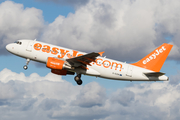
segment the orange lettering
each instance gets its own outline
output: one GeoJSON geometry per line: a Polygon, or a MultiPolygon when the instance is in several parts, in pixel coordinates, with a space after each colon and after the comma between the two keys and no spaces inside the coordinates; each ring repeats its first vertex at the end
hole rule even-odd
{"type": "Polygon", "coordinates": [[[73,57],[70,53],[66,55],[68,56],[68,58],[76,57],[76,56],[78,52],[79,51],[74,51],[73,49],[73,57]]]}
{"type": "Polygon", "coordinates": [[[100,65],[98,62],[99,60],[104,61],[100,58],[96,59],[96,65],[101,66],[101,62],[100,65]]]}
{"type": "Polygon", "coordinates": [[[106,60],[104,62],[103,60],[103,65],[106,69],[107,68],[111,65],[110,61],[106,60]],[[108,62],[109,63],[108,66],[105,66],[105,62],[108,62]]]}
{"type": "Polygon", "coordinates": [[[56,55],[58,52],[59,48],[53,47],[51,53],[52,54],[56,55]]]}
{"type": "Polygon", "coordinates": [[[49,53],[50,51],[50,46],[46,45],[44,45],[42,49],[42,52],[46,52],[49,53]]]}
{"type": "Polygon", "coordinates": [[[72,58],[72,56],[69,52],[67,55],[68,58],[72,58]]]}
{"type": "Polygon", "coordinates": [[[77,57],[76,56],[78,52],[79,51],[74,51],[73,49],[73,57],[77,57]]]}
{"type": "Polygon", "coordinates": [[[35,45],[34,43],[34,49],[36,50],[40,50],[42,46],[40,43],[36,43],[35,45]]]}
{"type": "Polygon", "coordinates": [[[66,50],[60,49],[61,55],[62,56],[58,55],[58,58],[64,58],[64,56],[65,56],[67,52],[70,52],[68,50],[64,51],[66,50]]]}
{"type": "Polygon", "coordinates": [[[112,62],[112,64],[111,68],[112,70],[114,63],[116,68],[114,69],[117,70],[117,67],[120,66],[120,72],[122,68],[122,64],[119,64],[115,62],[112,62]]]}

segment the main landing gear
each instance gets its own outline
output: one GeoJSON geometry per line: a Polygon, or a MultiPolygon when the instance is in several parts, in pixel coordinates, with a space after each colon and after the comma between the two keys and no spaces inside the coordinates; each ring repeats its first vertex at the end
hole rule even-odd
{"type": "Polygon", "coordinates": [[[29,65],[30,59],[27,59],[26,64],[26,65],[23,66],[24,70],[27,70],[28,68],[27,64],[28,66],[28,63],[29,65]]]}
{"type": "Polygon", "coordinates": [[[81,85],[83,83],[81,79],[81,74],[76,74],[78,75],[74,77],[74,80],[78,83],[76,84],[81,85]]]}

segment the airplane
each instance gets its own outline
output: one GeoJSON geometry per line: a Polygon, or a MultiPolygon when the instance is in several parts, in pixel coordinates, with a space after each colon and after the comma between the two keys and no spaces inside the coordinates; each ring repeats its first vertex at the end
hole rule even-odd
{"type": "Polygon", "coordinates": [[[26,65],[22,66],[26,70],[28,69],[28,65],[31,60],[39,62],[46,64],[46,67],[51,69],[51,72],[58,75],[72,75],[76,74],[74,79],[78,85],[82,85],[81,74],[92,76],[115,80],[134,81],[168,81],[169,77],[165,76],[165,73],[159,72],[164,63],[173,45],[165,43],[160,46],[149,54],[137,62],[129,64],[125,62],[116,61],[102,56],[104,52],[97,52],[87,53],[58,46],[38,41],[34,40],[22,39],[23,40],[18,40],[14,43],[6,44],[6,50],[13,54],[26,59],[26,65]]]}

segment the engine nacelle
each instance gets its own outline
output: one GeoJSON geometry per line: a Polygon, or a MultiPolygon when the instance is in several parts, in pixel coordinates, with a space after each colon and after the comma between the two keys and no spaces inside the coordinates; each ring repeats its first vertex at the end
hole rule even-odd
{"type": "Polygon", "coordinates": [[[58,58],[48,57],[46,64],[47,67],[53,69],[57,70],[61,70],[65,68],[67,68],[71,69],[71,67],[67,65],[66,65],[64,60],[56,59],[58,58]]]}
{"type": "Polygon", "coordinates": [[[70,75],[74,75],[76,73],[68,71],[64,69],[60,70],[58,70],[52,69],[51,72],[58,75],[68,75],[66,74],[70,75]]]}
{"type": "Polygon", "coordinates": [[[52,69],[51,72],[58,75],[67,75],[67,70],[63,69],[64,70],[58,70],[52,69]]]}

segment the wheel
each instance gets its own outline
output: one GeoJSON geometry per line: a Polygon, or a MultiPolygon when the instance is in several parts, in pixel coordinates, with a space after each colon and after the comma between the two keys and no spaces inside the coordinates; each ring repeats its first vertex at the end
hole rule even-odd
{"type": "Polygon", "coordinates": [[[75,76],[74,80],[76,81],[76,82],[80,80],[80,77],[79,76],[75,76]]]}
{"type": "Polygon", "coordinates": [[[81,74],[78,74],[78,75],[74,77],[74,79],[78,85],[81,85],[83,83],[81,79],[81,74]]]}
{"type": "Polygon", "coordinates": [[[77,80],[79,81],[76,81],[78,85],[81,85],[83,83],[82,80],[77,80]]]}
{"type": "Polygon", "coordinates": [[[25,65],[23,66],[24,70],[27,70],[29,68],[27,67],[29,66],[25,65]]]}

